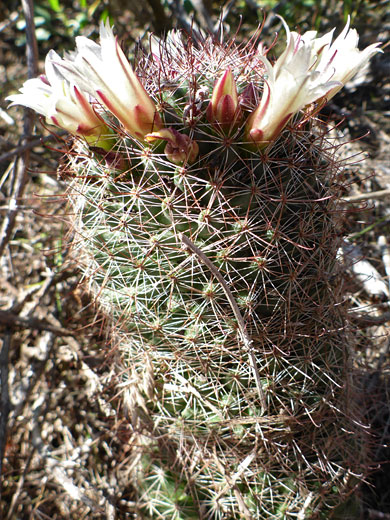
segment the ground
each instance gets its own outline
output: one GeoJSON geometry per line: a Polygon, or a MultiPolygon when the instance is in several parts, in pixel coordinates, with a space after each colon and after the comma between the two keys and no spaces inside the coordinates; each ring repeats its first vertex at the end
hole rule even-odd
{"type": "MultiPolygon", "coordinates": [[[[70,217],[65,194],[66,186],[58,172],[66,137],[52,137],[41,143],[38,138],[51,135],[37,120],[28,139],[30,156],[26,157],[20,148],[25,115],[22,108],[7,110],[6,96],[15,93],[27,76],[22,8],[14,1],[7,7],[0,7],[0,176],[0,214],[3,222],[9,214],[9,205],[20,166],[14,160],[19,156],[28,163],[28,174],[12,233],[5,241],[0,262],[0,328],[2,335],[2,348],[0,353],[2,490],[0,516],[5,519],[94,519],[135,518],[131,487],[127,478],[129,431],[121,409],[121,395],[115,384],[116,364],[107,321],[90,297],[68,248],[71,238],[70,217]],[[3,444],[8,407],[7,442],[3,444]]],[[[385,52],[375,57],[370,67],[337,96],[321,115],[333,129],[332,136],[345,143],[339,152],[346,161],[344,172],[346,206],[344,228],[350,241],[377,271],[382,284],[377,292],[370,284],[362,285],[351,265],[347,266],[352,318],[356,331],[354,374],[362,389],[362,401],[370,431],[372,460],[371,474],[362,489],[363,519],[390,519],[390,419],[389,290],[390,262],[386,249],[388,245],[390,184],[390,56],[386,47],[390,32],[390,18],[384,2],[357,2],[353,16],[364,46],[376,41],[382,42],[385,52]]],[[[148,29],[160,30],[156,2],[148,2],[141,9],[134,1],[127,4],[98,2],[86,8],[81,1],[57,6],[57,2],[36,2],[39,71],[43,71],[44,56],[50,48],[72,48],[74,33],[91,34],[105,10],[116,17],[117,31],[130,45],[148,29]]],[[[322,31],[339,25],[350,3],[301,2],[295,12],[281,2],[278,7],[305,30],[315,23],[322,31]]],[[[243,35],[255,29],[256,2],[233,2],[225,21],[233,30],[241,8],[243,15],[243,35]]],[[[176,4],[165,3],[165,21],[185,25],[187,19],[176,4]],[[176,5],[176,12],[170,13],[168,5],[176,5]]],[[[204,13],[208,8],[217,21],[218,7],[210,2],[194,2],[197,20],[205,25],[204,13]]],[[[272,41],[274,17],[266,21],[265,36],[272,41]]]]}

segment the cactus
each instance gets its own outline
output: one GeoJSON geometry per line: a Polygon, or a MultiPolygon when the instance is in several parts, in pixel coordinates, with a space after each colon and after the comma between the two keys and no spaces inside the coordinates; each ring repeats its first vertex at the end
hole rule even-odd
{"type": "MultiPolygon", "coordinates": [[[[318,40],[312,32],[300,36],[287,30],[287,49],[273,66],[255,39],[244,45],[217,42],[211,37],[193,40],[174,31],[163,41],[151,37],[150,51],[139,54],[135,73],[106,25],[101,27],[101,47],[83,37],[78,40],[78,55],[62,59],[52,54],[49,61],[50,72],[71,89],[73,104],[90,102],[89,120],[97,124],[67,126],[55,114],[61,110],[54,89],[44,92],[53,102],[48,106],[32,106],[52,123],[65,128],[75,136],[67,154],[69,164],[62,174],[70,181],[69,196],[73,209],[74,251],[91,290],[111,321],[120,357],[119,384],[132,432],[129,472],[136,493],[139,518],[183,520],[208,519],[240,519],[327,518],[354,491],[365,471],[364,429],[360,423],[351,373],[350,336],[346,322],[342,277],[337,261],[340,234],[339,176],[342,166],[325,128],[316,118],[317,109],[344,84],[336,63],[343,51],[350,76],[377,51],[376,44],[359,53],[349,25],[332,45],[332,33],[318,40]],[[104,63],[111,51],[110,76],[104,81],[104,63]],[[122,97],[114,90],[128,88],[122,97]],[[348,52],[357,58],[348,64],[348,52]]],[[[28,104],[17,95],[10,98],[15,103],[28,104]]]]}

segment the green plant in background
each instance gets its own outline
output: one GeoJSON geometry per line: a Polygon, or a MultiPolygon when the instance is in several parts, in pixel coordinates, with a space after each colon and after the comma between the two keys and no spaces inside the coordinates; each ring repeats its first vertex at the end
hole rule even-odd
{"type": "MultiPolygon", "coordinates": [[[[378,51],[376,44],[358,52],[356,32],[347,26],[335,42],[331,32],[318,39],[313,31],[300,35],[287,29],[287,47],[273,65],[266,48],[254,39],[242,47],[231,41],[219,43],[210,37],[196,40],[174,31],[164,41],[150,37],[150,52],[140,56],[134,72],[108,25],[100,25],[100,45],[84,37],[77,37],[77,52],[63,59],[51,50],[46,61],[46,78],[31,79],[11,101],[34,108],[51,123],[72,133],[68,154],[70,190],[76,236],[72,245],[92,291],[112,321],[121,367],[117,370],[125,409],[132,427],[130,475],[137,498],[137,511],[142,518],[199,519],[239,519],[328,518],[356,487],[365,472],[364,428],[360,424],[350,372],[349,334],[345,320],[342,280],[336,261],[340,233],[337,202],[341,164],[323,126],[316,120],[316,112],[378,51]]],[[[349,502],[349,515],[358,506],[349,502]]]]}
{"type": "MultiPolygon", "coordinates": [[[[288,1],[268,0],[251,0],[250,2],[244,1],[239,1],[235,3],[235,7],[240,14],[244,13],[244,20],[252,20],[255,12],[260,19],[265,15],[267,27],[275,27],[275,30],[279,29],[270,16],[271,11],[278,15],[282,16],[291,28],[300,28],[301,32],[304,28],[314,27],[317,30],[323,30],[335,25],[339,26],[350,18],[354,25],[359,19],[367,23],[367,19],[370,19],[374,12],[373,7],[367,0],[361,0],[357,1],[349,0],[327,2],[323,0],[300,0],[292,2],[288,1]]],[[[235,15],[237,18],[238,13],[234,11],[234,15],[228,18],[233,25],[235,15]]]]}
{"type": "MultiPolygon", "coordinates": [[[[97,20],[106,21],[109,15],[108,8],[103,5],[102,0],[95,0],[91,3],[86,0],[80,0],[72,2],[64,2],[60,0],[41,0],[34,3],[34,22],[36,29],[36,37],[38,41],[45,41],[59,36],[63,41],[68,38],[73,40],[75,36],[79,35],[84,27],[91,22],[92,17],[97,20]]],[[[16,25],[20,32],[20,36],[17,40],[18,45],[25,45],[25,35],[24,35],[26,24],[24,19],[19,19],[16,25]]]]}

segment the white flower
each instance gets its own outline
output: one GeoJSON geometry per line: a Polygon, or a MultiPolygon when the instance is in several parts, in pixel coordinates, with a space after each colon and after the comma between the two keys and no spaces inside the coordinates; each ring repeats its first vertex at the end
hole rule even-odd
{"type": "MultiPolygon", "coordinates": [[[[350,29],[350,18],[348,17],[347,23],[343,30],[333,43],[328,45],[322,46],[321,38],[314,40],[314,48],[318,47],[317,54],[317,59],[314,65],[315,69],[321,71],[323,80],[331,79],[333,81],[338,81],[341,85],[332,89],[327,95],[328,100],[332,97],[350,80],[368,63],[372,56],[381,51],[378,47],[381,43],[375,43],[370,45],[360,52],[358,46],[359,37],[356,29],[350,29]]],[[[329,33],[331,41],[333,31],[329,33]]]]}
{"type": "Polygon", "coordinates": [[[68,82],[54,68],[52,62],[59,57],[54,51],[50,51],[46,57],[45,66],[45,75],[26,81],[20,90],[20,94],[11,95],[6,99],[12,102],[11,105],[22,105],[32,109],[46,117],[47,123],[64,129],[72,134],[86,137],[91,144],[97,141],[102,136],[109,133],[107,126],[91,105],[86,94],[81,91],[77,86],[68,82]]]}
{"type": "Polygon", "coordinates": [[[61,59],[54,60],[54,65],[64,77],[78,85],[82,89],[89,93],[104,105],[123,125],[129,134],[143,140],[145,135],[162,127],[162,122],[154,104],[136,75],[124,54],[108,23],[104,25],[101,21],[100,28],[100,45],[85,37],[76,37],[77,51],[61,59]]]}
{"type": "Polygon", "coordinates": [[[349,28],[349,20],[343,31],[332,44],[333,30],[320,38],[316,38],[316,31],[309,31],[302,35],[290,31],[287,24],[283,21],[287,34],[287,47],[273,66],[263,53],[260,57],[265,67],[264,86],[261,102],[249,119],[247,127],[249,138],[261,146],[265,146],[277,137],[291,117],[306,106],[323,98],[328,99],[338,92],[348,80],[352,78],[361,67],[378,51],[378,43],[371,45],[363,51],[357,49],[358,37],[356,30],[349,28]]]}
{"type": "Polygon", "coordinates": [[[332,97],[351,79],[360,71],[377,52],[383,52],[378,47],[381,43],[375,43],[369,46],[362,51],[359,51],[358,46],[359,37],[356,29],[350,29],[350,17],[348,16],[347,22],[343,30],[332,44],[334,29],[320,38],[316,38],[317,31],[309,31],[301,35],[295,32],[290,32],[288,27],[284,20],[282,19],[287,35],[287,40],[292,38],[296,46],[305,45],[311,47],[311,70],[319,71],[321,74],[321,81],[325,82],[330,80],[339,82],[339,85],[334,87],[326,96],[328,100],[332,97]]]}

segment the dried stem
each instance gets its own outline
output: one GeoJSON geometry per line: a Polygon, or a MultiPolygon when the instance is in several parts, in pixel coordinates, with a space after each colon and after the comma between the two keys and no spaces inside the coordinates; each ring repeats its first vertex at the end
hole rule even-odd
{"type": "MultiPolygon", "coordinates": [[[[23,196],[28,177],[28,170],[30,154],[30,150],[28,147],[24,152],[23,156],[16,160],[14,166],[8,210],[3,222],[0,232],[0,255],[1,257],[11,237],[15,222],[19,203],[23,196]]],[[[28,69],[28,77],[31,78],[35,77],[37,73],[37,63],[38,57],[33,10],[33,4],[32,0],[22,0],[22,5],[26,21],[26,53],[28,69]]],[[[27,109],[25,114],[23,130],[24,130],[24,142],[27,143],[32,132],[35,117],[33,111],[27,109]]]]}
{"type": "Polygon", "coordinates": [[[4,153],[4,154],[0,155],[0,163],[4,161],[8,160],[17,155],[19,155],[35,147],[43,144],[48,141],[55,139],[59,135],[65,135],[65,132],[57,131],[55,137],[54,135],[50,135],[30,140],[19,146],[16,146],[14,149],[4,153]]]}
{"type": "MultiPolygon", "coordinates": [[[[8,331],[4,334],[2,347],[0,353],[0,387],[1,391],[0,393],[1,399],[0,422],[0,477],[2,473],[2,463],[4,455],[7,435],[7,427],[8,417],[11,407],[9,398],[8,383],[8,361],[11,338],[11,332],[8,331]]],[[[1,496],[1,486],[0,488],[0,498],[1,496]]]]}
{"type": "Polygon", "coordinates": [[[75,333],[66,329],[59,327],[54,326],[48,323],[44,320],[34,317],[29,317],[27,318],[21,317],[11,312],[7,311],[0,310],[0,323],[5,324],[9,327],[19,327],[33,329],[43,331],[48,331],[58,336],[74,336],[75,333]]]}
{"type": "Polygon", "coordinates": [[[385,189],[381,190],[365,193],[360,194],[352,196],[346,197],[343,199],[349,202],[358,202],[371,199],[381,199],[390,196],[390,189],[385,189]]]}

